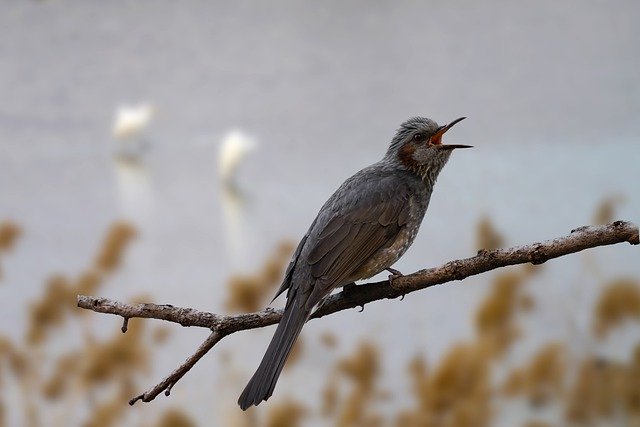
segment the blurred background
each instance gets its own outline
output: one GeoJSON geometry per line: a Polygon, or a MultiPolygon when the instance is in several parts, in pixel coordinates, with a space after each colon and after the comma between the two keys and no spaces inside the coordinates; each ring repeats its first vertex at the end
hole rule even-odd
{"type": "Polygon", "coordinates": [[[640,142],[640,3],[634,0],[509,2],[433,1],[220,2],[23,0],[3,3],[0,20],[0,426],[479,426],[640,425],[640,263],[637,249],[625,244],[591,250],[533,267],[520,266],[415,293],[400,301],[382,301],[308,323],[270,402],[242,413],[235,400],[258,364],[274,328],[237,333],[221,342],[174,387],[171,396],[129,407],[126,401],[157,383],[194,351],[209,332],[151,320],[132,319],[127,334],[120,333],[121,319],[74,308],[77,293],[130,301],[168,303],[222,314],[260,310],[270,302],[291,252],[323,203],[344,179],[382,156],[397,126],[411,115],[428,116],[441,123],[467,116],[447,137],[449,142],[475,145],[474,149],[455,153],[441,175],[416,243],[395,267],[405,273],[474,255],[479,248],[505,247],[561,236],[578,226],[624,219],[639,223],[640,142]]]}

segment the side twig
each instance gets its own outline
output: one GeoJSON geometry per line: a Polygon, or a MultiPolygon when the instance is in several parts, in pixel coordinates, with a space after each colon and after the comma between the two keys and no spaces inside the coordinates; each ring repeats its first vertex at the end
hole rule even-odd
{"type": "MultiPolygon", "coordinates": [[[[395,279],[391,285],[388,280],[348,287],[330,297],[310,318],[318,318],[343,310],[359,307],[376,300],[397,298],[422,289],[475,275],[505,266],[527,263],[540,264],[549,260],[590,248],[626,242],[635,245],[640,244],[638,228],[635,224],[623,221],[617,221],[603,226],[586,226],[575,229],[568,235],[547,241],[516,247],[491,251],[480,250],[475,257],[449,262],[441,266],[423,270],[395,279]]],[[[266,309],[260,312],[228,316],[199,311],[195,309],[153,304],[128,304],[103,298],[78,295],[78,306],[92,311],[122,316],[125,320],[122,330],[126,332],[126,320],[130,318],[153,318],[190,326],[209,328],[213,331],[193,355],[161,382],[146,392],[130,400],[130,405],[139,400],[149,402],[164,391],[168,396],[171,389],[215,344],[228,335],[243,330],[259,328],[277,323],[282,315],[282,310],[266,309]]]]}
{"type": "Polygon", "coordinates": [[[152,400],[164,390],[166,396],[169,396],[172,388],[177,382],[180,379],[204,356],[223,336],[217,332],[212,332],[207,338],[199,347],[195,353],[191,356],[181,365],[162,381],[146,392],[133,398],[128,402],[132,406],[136,401],[140,400],[144,402],[149,402],[152,400]]]}

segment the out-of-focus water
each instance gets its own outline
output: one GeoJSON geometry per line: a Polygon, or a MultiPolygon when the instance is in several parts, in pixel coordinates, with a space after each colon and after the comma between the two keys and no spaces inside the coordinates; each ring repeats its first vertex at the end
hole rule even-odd
{"type": "MultiPolygon", "coordinates": [[[[76,275],[89,263],[109,223],[127,217],[141,232],[128,254],[125,265],[99,293],[119,300],[146,293],[156,301],[223,312],[227,278],[234,272],[255,270],[281,238],[299,239],[330,192],[352,173],[381,157],[397,125],[411,115],[427,115],[442,123],[465,114],[469,118],[447,135],[448,141],[474,144],[474,149],[455,153],[439,180],[426,220],[414,245],[396,267],[405,273],[473,254],[475,224],[486,213],[512,245],[558,236],[591,221],[594,209],[605,196],[619,192],[627,200],[619,206],[618,217],[639,222],[640,147],[639,4],[633,1],[543,2],[522,5],[511,2],[289,2],[22,2],[5,3],[0,20],[0,219],[16,220],[26,231],[13,252],[2,259],[4,279],[0,284],[0,333],[21,340],[29,302],[41,294],[43,283],[54,272],[76,275]],[[151,148],[142,165],[116,163],[110,130],[114,108],[121,103],[151,100],[160,110],[148,131],[151,148]],[[224,132],[238,126],[258,139],[261,147],[242,166],[238,182],[246,200],[231,226],[227,219],[216,168],[217,143],[224,132]]],[[[314,337],[327,330],[335,331],[345,352],[364,337],[385,347],[385,377],[389,389],[402,389],[405,361],[419,351],[436,360],[453,342],[471,335],[473,310],[487,287],[483,277],[410,295],[402,302],[386,301],[310,323],[302,334],[308,344],[307,356],[282,379],[275,394],[314,401],[333,358],[322,351],[314,337]]],[[[139,403],[130,411],[147,411],[173,404],[184,405],[199,422],[215,419],[220,425],[262,355],[272,328],[229,337],[178,384],[170,398],[159,397],[150,410],[139,403]],[[232,352],[238,379],[220,388],[230,373],[219,372],[216,352],[232,352]]],[[[585,273],[586,255],[581,254],[550,262],[531,290],[538,302],[524,348],[557,337],[579,349],[586,345],[570,316],[586,335],[590,308],[602,281],[585,273]]],[[[151,375],[142,382],[149,385],[177,366],[206,335],[206,331],[175,329],[170,346],[158,355],[151,375]]],[[[602,278],[640,274],[637,250],[622,245],[593,251],[602,278]]],[[[91,313],[93,324],[110,331],[120,322],[106,316],[91,313]]],[[[616,347],[621,358],[629,352],[628,339],[616,347]]],[[[54,339],[62,348],[70,337],[60,334],[54,339]]]]}

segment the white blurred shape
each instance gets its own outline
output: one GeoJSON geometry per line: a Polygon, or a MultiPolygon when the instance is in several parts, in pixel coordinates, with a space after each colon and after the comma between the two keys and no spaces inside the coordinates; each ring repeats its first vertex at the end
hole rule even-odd
{"type": "Polygon", "coordinates": [[[244,158],[257,147],[256,140],[239,130],[231,130],[225,134],[221,141],[219,148],[218,163],[220,177],[224,185],[230,185],[234,179],[237,170],[244,158]]]}
{"type": "Polygon", "coordinates": [[[223,209],[228,252],[233,268],[241,268],[245,262],[246,248],[248,243],[247,239],[253,234],[249,232],[250,222],[247,218],[248,212],[247,205],[249,201],[235,181],[238,169],[248,154],[255,150],[257,143],[255,139],[238,129],[234,129],[227,132],[220,141],[218,157],[218,167],[221,185],[221,198],[223,209]]]}
{"type": "Polygon", "coordinates": [[[116,156],[120,158],[137,160],[141,157],[147,147],[146,143],[143,139],[145,131],[156,114],[156,107],[150,103],[144,103],[137,105],[121,105],[116,110],[112,130],[112,134],[120,143],[116,151],[116,156]]]}
{"type": "Polygon", "coordinates": [[[152,181],[148,169],[143,163],[127,158],[117,157],[114,163],[115,169],[117,192],[121,210],[121,214],[127,219],[132,221],[137,224],[141,224],[149,222],[153,214],[154,202],[154,193],[152,187],[152,181]]]}
{"type": "Polygon", "coordinates": [[[140,136],[147,127],[156,113],[156,107],[150,103],[145,103],[135,106],[120,106],[116,109],[112,133],[115,138],[122,140],[131,139],[140,136]]]}
{"type": "Polygon", "coordinates": [[[227,253],[233,269],[241,269],[245,262],[245,258],[247,245],[247,240],[251,234],[248,231],[249,225],[247,219],[246,199],[244,194],[232,183],[227,185],[223,185],[221,189],[221,195],[224,218],[225,233],[227,242],[227,253]]]}

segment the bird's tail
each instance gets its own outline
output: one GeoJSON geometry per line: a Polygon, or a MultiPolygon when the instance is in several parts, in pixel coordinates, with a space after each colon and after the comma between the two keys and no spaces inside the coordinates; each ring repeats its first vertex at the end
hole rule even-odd
{"type": "Polygon", "coordinates": [[[303,326],[310,314],[310,310],[303,305],[301,308],[295,301],[291,302],[286,309],[266,352],[258,368],[240,396],[238,402],[242,410],[245,410],[252,405],[257,405],[271,396],[278,378],[284,366],[286,360],[303,326]]]}

